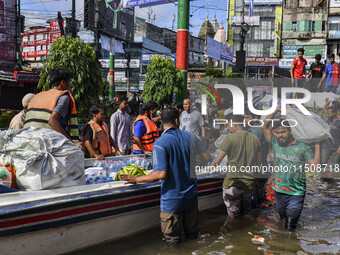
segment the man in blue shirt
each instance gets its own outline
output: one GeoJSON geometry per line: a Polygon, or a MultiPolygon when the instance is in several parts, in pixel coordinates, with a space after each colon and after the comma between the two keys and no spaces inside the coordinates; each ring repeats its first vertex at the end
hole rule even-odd
{"type": "Polygon", "coordinates": [[[161,185],[161,201],[160,208],[161,228],[164,236],[167,242],[173,244],[180,244],[183,229],[187,238],[197,238],[198,234],[198,204],[197,181],[194,175],[194,162],[197,155],[209,162],[211,158],[202,144],[196,136],[184,131],[179,130],[179,113],[177,109],[171,107],[164,110],[162,114],[162,120],[165,130],[161,136],[155,143],[153,149],[153,167],[154,171],[149,175],[137,177],[132,175],[120,175],[120,179],[128,181],[128,183],[152,182],[162,180],[161,185]]]}
{"type": "Polygon", "coordinates": [[[148,153],[148,154],[152,152],[153,145],[155,140],[159,138],[159,131],[152,120],[150,116],[151,112],[151,104],[143,104],[139,111],[139,115],[133,124],[132,130],[133,146],[133,153],[138,154],[144,154],[148,153]]]}

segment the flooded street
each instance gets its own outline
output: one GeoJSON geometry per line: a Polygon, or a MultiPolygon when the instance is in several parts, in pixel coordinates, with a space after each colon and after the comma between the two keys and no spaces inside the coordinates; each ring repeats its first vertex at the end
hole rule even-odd
{"type": "Polygon", "coordinates": [[[307,193],[302,214],[299,221],[296,233],[288,233],[283,227],[273,206],[267,207],[258,211],[253,211],[253,219],[239,219],[229,223],[225,206],[221,206],[217,208],[205,211],[200,214],[200,231],[203,238],[199,241],[184,241],[180,247],[176,248],[170,248],[162,239],[162,235],[159,227],[157,227],[145,232],[109,243],[86,249],[72,254],[77,255],[82,255],[99,254],[103,255],[110,254],[146,254],[209,254],[213,255],[234,254],[340,254],[340,179],[333,179],[326,182],[310,177],[307,182],[307,193]],[[251,240],[256,234],[264,238],[264,243],[260,244],[254,244],[251,240]]]}

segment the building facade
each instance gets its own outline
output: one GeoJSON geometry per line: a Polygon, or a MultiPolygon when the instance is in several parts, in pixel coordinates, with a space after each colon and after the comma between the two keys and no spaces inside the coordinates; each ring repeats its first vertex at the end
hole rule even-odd
{"type": "MultiPolygon", "coordinates": [[[[245,15],[244,20],[249,26],[249,30],[245,38],[244,50],[246,51],[246,78],[251,79],[264,79],[271,70],[273,65],[278,65],[278,60],[280,56],[282,12],[282,1],[280,0],[264,1],[254,0],[253,12],[253,16],[250,16],[249,4],[245,2],[245,15]]],[[[242,17],[242,1],[230,1],[229,7],[228,24],[228,45],[233,47],[234,51],[234,56],[236,56],[236,51],[239,51],[241,47],[241,37],[240,37],[242,17]]]]}
{"type": "Polygon", "coordinates": [[[329,5],[328,24],[328,28],[327,49],[327,54],[334,54],[339,57],[340,55],[340,0],[330,0],[329,5]]]}
{"type": "Polygon", "coordinates": [[[314,61],[315,54],[321,54],[323,59],[327,59],[327,36],[328,8],[328,1],[298,0],[286,0],[284,3],[283,13],[282,52],[282,58],[280,61],[280,67],[285,68],[290,68],[292,60],[297,57],[297,48],[305,48],[305,57],[309,64],[314,61]]]}

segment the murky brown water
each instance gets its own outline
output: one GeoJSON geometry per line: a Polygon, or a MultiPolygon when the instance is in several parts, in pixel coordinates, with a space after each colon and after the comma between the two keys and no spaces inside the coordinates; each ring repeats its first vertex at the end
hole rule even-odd
{"type": "Polygon", "coordinates": [[[296,233],[289,233],[283,228],[274,207],[263,209],[254,213],[253,218],[248,220],[237,220],[233,222],[228,222],[226,215],[226,210],[224,206],[208,210],[200,214],[200,230],[203,237],[201,241],[185,241],[179,248],[171,248],[162,241],[162,234],[158,227],[142,233],[109,243],[89,248],[73,254],[78,255],[83,255],[98,254],[102,255],[115,254],[129,255],[134,254],[138,255],[159,254],[208,254],[212,255],[237,254],[340,254],[340,179],[332,180],[327,182],[316,179],[309,179],[307,183],[308,190],[303,211],[301,215],[296,233]],[[251,240],[253,236],[250,234],[259,235],[265,239],[264,244],[253,244],[251,240]]]}

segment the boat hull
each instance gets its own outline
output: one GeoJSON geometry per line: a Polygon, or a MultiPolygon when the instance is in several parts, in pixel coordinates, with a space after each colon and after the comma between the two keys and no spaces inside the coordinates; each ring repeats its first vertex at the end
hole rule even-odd
{"type": "MultiPolygon", "coordinates": [[[[124,185],[120,182],[109,185],[100,185],[94,190],[88,190],[88,186],[78,192],[70,192],[71,188],[60,193],[56,198],[50,190],[48,194],[41,194],[43,198],[32,201],[23,198],[18,204],[12,204],[6,209],[0,205],[0,236],[1,254],[9,255],[30,254],[34,255],[45,254],[61,254],[127,236],[159,225],[160,184],[144,185],[124,185]]],[[[216,207],[223,203],[221,192],[222,179],[216,178],[201,178],[199,182],[198,190],[199,198],[199,210],[204,210],[216,207]]],[[[95,189],[97,185],[90,185],[95,189]]]]}

